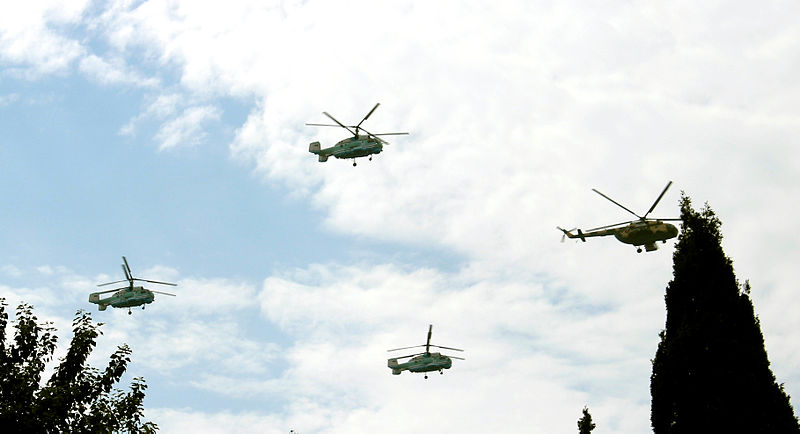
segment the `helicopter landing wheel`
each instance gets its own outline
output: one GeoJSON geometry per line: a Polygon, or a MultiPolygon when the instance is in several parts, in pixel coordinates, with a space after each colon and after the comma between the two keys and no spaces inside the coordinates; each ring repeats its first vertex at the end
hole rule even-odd
{"type": "Polygon", "coordinates": [[[427,373],[425,376],[424,374],[424,379],[428,379],[427,373]]]}
{"type": "Polygon", "coordinates": [[[128,313],[130,316],[132,313],[130,309],[130,307],[128,313]]]}
{"type": "Polygon", "coordinates": [[[441,370],[439,371],[440,375],[443,375],[443,371],[441,370]]]}
{"type": "Polygon", "coordinates": [[[369,161],[372,161],[372,156],[370,156],[369,159],[369,161]]]}
{"type": "Polygon", "coordinates": [[[642,251],[642,249],[641,248],[637,248],[637,253],[641,253],[642,251]]]}
{"type": "Polygon", "coordinates": [[[356,167],[357,165],[357,164],[354,159],[353,166],[356,167]]]}

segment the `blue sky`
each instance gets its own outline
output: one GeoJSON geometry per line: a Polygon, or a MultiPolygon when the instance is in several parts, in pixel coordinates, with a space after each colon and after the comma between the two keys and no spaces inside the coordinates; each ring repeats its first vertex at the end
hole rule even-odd
{"type": "Polygon", "coordinates": [[[126,341],[134,349],[129,374],[148,380],[147,415],[167,432],[406,432],[425,429],[447,432],[573,432],[582,407],[588,404],[601,433],[649,431],[649,367],[664,323],[663,292],[671,276],[672,241],[645,255],[612,239],[560,243],[556,225],[587,228],[627,220],[626,213],[590,191],[595,187],[638,213],[644,213],[669,179],[675,182],[653,215],[674,218],[681,189],[699,206],[707,200],[723,221],[724,245],[740,280],[749,279],[774,373],[793,397],[800,394],[798,298],[793,270],[800,259],[800,236],[792,230],[800,199],[797,134],[800,125],[796,6],[778,2],[701,5],[689,2],[612,2],[601,8],[577,2],[350,2],[230,1],[223,6],[180,1],[77,0],[0,6],[0,189],[6,203],[0,216],[0,293],[13,306],[22,299],[34,305],[39,316],[56,322],[66,343],[73,313],[83,307],[106,325],[92,363],[100,366],[117,345],[126,341]],[[377,101],[382,104],[365,125],[371,132],[407,130],[371,162],[319,161],[307,151],[309,142],[336,143],[344,130],[306,127],[304,122],[325,122],[324,110],[346,123],[360,120],[377,101]],[[126,255],[136,276],[178,282],[177,298],[160,297],[144,311],[98,310],[86,300],[98,283],[119,279],[121,255],[126,255]],[[422,343],[432,322],[434,343],[466,349],[465,358],[442,376],[390,375],[385,349],[422,343]]]}

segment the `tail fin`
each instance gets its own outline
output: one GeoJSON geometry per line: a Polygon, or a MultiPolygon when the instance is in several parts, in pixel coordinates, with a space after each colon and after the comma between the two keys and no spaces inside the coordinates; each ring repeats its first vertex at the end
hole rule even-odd
{"type": "Polygon", "coordinates": [[[309,146],[309,152],[316,154],[319,156],[319,162],[323,162],[327,161],[328,157],[328,155],[320,153],[321,149],[321,146],[319,142],[312,142],[309,146]]]}
{"type": "Polygon", "coordinates": [[[389,368],[392,368],[392,374],[395,375],[400,375],[402,371],[401,369],[397,369],[398,366],[397,359],[393,358],[394,359],[388,359],[388,363],[387,364],[389,368]]]}
{"type": "Polygon", "coordinates": [[[565,236],[571,239],[575,238],[579,238],[580,239],[584,242],[586,242],[586,240],[584,236],[583,237],[583,232],[579,229],[577,229],[577,235],[573,235],[570,230],[566,230],[562,228],[557,226],[557,228],[565,234],[562,236],[562,242],[564,241],[564,237],[565,236]]]}

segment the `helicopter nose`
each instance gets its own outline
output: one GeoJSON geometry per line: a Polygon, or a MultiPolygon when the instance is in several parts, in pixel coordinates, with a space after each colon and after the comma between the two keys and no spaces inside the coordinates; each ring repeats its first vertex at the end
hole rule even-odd
{"type": "Polygon", "coordinates": [[[669,231],[670,235],[670,238],[675,237],[677,236],[679,231],[678,230],[674,225],[670,225],[669,231]]]}

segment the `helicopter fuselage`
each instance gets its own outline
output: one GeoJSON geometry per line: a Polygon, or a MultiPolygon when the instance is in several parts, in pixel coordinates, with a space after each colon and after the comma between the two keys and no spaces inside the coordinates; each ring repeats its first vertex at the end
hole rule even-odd
{"type": "Polygon", "coordinates": [[[321,163],[325,161],[331,156],[341,159],[352,159],[380,153],[383,149],[383,143],[368,135],[359,135],[341,140],[333,146],[325,149],[320,149],[319,142],[312,142],[309,147],[309,152],[319,155],[321,163]]]}
{"type": "Polygon", "coordinates": [[[646,221],[635,221],[628,225],[614,229],[614,235],[616,239],[624,243],[631,244],[635,246],[644,246],[647,251],[656,250],[655,243],[658,241],[664,241],[678,236],[678,229],[674,225],[657,220],[648,220],[646,221]]]}
{"type": "Polygon", "coordinates": [[[91,293],[89,297],[90,302],[98,305],[100,310],[104,310],[108,305],[117,308],[125,308],[138,306],[154,302],[154,293],[142,287],[135,287],[133,288],[124,288],[115,292],[109,297],[101,299],[98,293],[91,293]]]}
{"type": "Polygon", "coordinates": [[[444,369],[449,369],[452,365],[452,360],[447,356],[437,353],[428,353],[413,357],[407,363],[397,363],[397,358],[388,359],[388,367],[392,369],[392,374],[399,375],[402,371],[407,370],[411,372],[425,372],[440,371],[444,369]]]}

